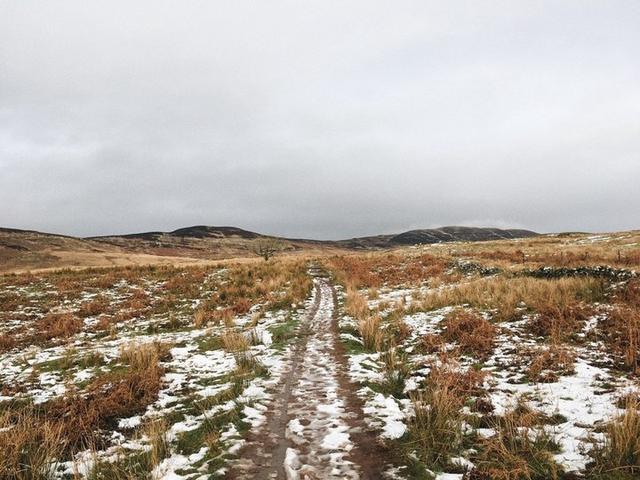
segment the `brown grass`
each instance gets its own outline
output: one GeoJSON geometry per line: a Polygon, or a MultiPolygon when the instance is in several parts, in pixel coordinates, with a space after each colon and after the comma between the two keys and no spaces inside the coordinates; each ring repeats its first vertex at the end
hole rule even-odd
{"type": "Polygon", "coordinates": [[[443,336],[447,342],[456,342],[463,353],[480,358],[486,358],[493,350],[497,332],[497,328],[478,313],[463,309],[456,309],[445,317],[444,323],[445,329],[443,336]]]}
{"type": "Polygon", "coordinates": [[[365,349],[369,351],[378,351],[381,349],[384,336],[381,327],[382,318],[378,315],[371,315],[359,321],[358,325],[358,329],[364,345],[365,349]]]}
{"type": "Polygon", "coordinates": [[[575,363],[575,354],[571,349],[557,345],[551,345],[533,352],[532,359],[527,370],[527,374],[528,378],[535,382],[548,383],[557,381],[560,375],[572,375],[575,371],[574,365],[575,363]]]}
{"type": "Polygon", "coordinates": [[[363,320],[370,316],[370,312],[366,298],[361,294],[360,294],[356,288],[352,286],[348,286],[346,291],[345,312],[357,320],[363,320]]]}
{"type": "Polygon", "coordinates": [[[237,331],[233,329],[226,329],[221,335],[221,340],[225,351],[233,353],[238,352],[243,352],[249,349],[249,343],[246,337],[242,333],[237,331]]]}
{"type": "Polygon", "coordinates": [[[37,339],[46,341],[55,338],[68,338],[80,332],[84,325],[82,320],[71,313],[49,313],[39,320],[36,325],[37,333],[37,339]]]}
{"type": "Polygon", "coordinates": [[[430,279],[442,276],[447,266],[447,261],[443,258],[428,254],[422,254],[414,255],[390,253],[374,253],[376,254],[354,255],[332,257],[326,261],[328,268],[333,271],[339,283],[346,285],[352,285],[356,288],[377,288],[383,286],[416,285],[430,279]]]}
{"type": "Polygon", "coordinates": [[[28,408],[17,412],[5,411],[0,414],[0,478],[7,480],[42,480],[53,479],[51,469],[62,453],[66,439],[61,424],[47,419],[33,409],[28,408]]]}
{"type": "Polygon", "coordinates": [[[605,337],[605,340],[620,363],[625,369],[635,372],[640,371],[640,311],[626,306],[617,306],[611,310],[609,314],[605,320],[601,322],[599,326],[605,337]]]}
{"type": "Polygon", "coordinates": [[[428,333],[430,334],[423,335],[420,340],[420,346],[423,352],[431,354],[439,352],[443,350],[445,343],[443,338],[440,334],[428,333]]]}
{"type": "Polygon", "coordinates": [[[9,351],[16,347],[18,343],[16,339],[12,334],[8,333],[2,333],[0,336],[0,353],[9,351]]]}
{"type": "Polygon", "coordinates": [[[604,440],[596,445],[590,453],[594,460],[589,469],[595,478],[614,478],[622,480],[640,477],[640,404],[635,400],[627,403],[624,413],[613,419],[606,427],[604,431],[604,440]],[[613,472],[619,473],[620,477],[605,477],[613,472]]]}
{"type": "Polygon", "coordinates": [[[557,449],[550,435],[540,428],[536,428],[540,421],[540,416],[531,410],[518,408],[496,419],[490,426],[496,430],[496,435],[486,439],[480,439],[480,453],[473,460],[475,467],[469,474],[469,478],[475,480],[554,480],[560,478],[562,471],[553,458],[553,454],[557,449]]]}
{"type": "Polygon", "coordinates": [[[518,319],[526,311],[555,312],[564,310],[580,301],[588,302],[600,299],[602,294],[602,281],[590,278],[537,279],[526,277],[516,277],[510,278],[499,277],[495,278],[477,279],[456,286],[431,292],[425,295],[420,302],[414,303],[412,309],[426,311],[453,305],[468,305],[475,308],[494,311],[494,318],[501,321],[518,319]]]}
{"type": "Polygon", "coordinates": [[[131,365],[126,371],[116,371],[99,376],[90,383],[82,394],[72,389],[64,397],[53,400],[46,405],[46,417],[59,424],[66,440],[65,449],[67,455],[79,449],[102,445],[101,430],[113,430],[117,425],[117,420],[145,412],[147,406],[156,400],[160,389],[163,370],[159,364],[160,353],[157,346],[146,343],[142,354],[130,348],[124,356],[131,365]]]}
{"type": "Polygon", "coordinates": [[[423,388],[410,395],[413,405],[415,416],[408,421],[409,434],[409,446],[416,451],[421,461],[425,463],[427,468],[444,467],[447,463],[448,459],[462,447],[463,437],[463,416],[461,412],[462,407],[470,396],[480,393],[479,389],[484,377],[484,373],[471,370],[463,372],[458,371],[456,365],[446,365],[433,366],[423,388]]]}
{"type": "Polygon", "coordinates": [[[82,317],[92,317],[104,313],[108,310],[109,306],[109,301],[103,296],[99,295],[88,301],[83,302],[80,307],[78,311],[78,315],[82,317]]]}
{"type": "Polygon", "coordinates": [[[140,343],[133,341],[129,343],[121,345],[119,351],[120,358],[122,362],[128,365],[135,371],[148,371],[157,368],[159,362],[168,360],[170,357],[170,345],[166,343],[154,342],[140,343]]]}

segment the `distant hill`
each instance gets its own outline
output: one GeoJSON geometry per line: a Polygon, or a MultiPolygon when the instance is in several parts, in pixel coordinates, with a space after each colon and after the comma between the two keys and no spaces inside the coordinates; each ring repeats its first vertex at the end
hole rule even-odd
{"type": "Polygon", "coordinates": [[[436,229],[429,229],[411,230],[392,237],[389,241],[393,244],[409,245],[420,244],[428,244],[457,241],[491,241],[505,239],[527,238],[537,236],[537,233],[529,230],[513,229],[486,228],[453,226],[449,226],[436,229]]]}
{"type": "Polygon", "coordinates": [[[228,258],[253,256],[252,249],[255,240],[261,238],[274,238],[280,241],[283,250],[289,252],[317,252],[355,250],[386,249],[409,245],[449,242],[484,241],[532,237],[539,234],[526,230],[465,227],[457,226],[407,231],[399,234],[362,237],[335,241],[273,237],[235,227],[225,226],[207,226],[199,225],[166,232],[157,231],[83,238],[7,228],[0,228],[0,271],[34,268],[85,266],[101,266],[152,263],[196,262],[205,259],[213,260],[228,258]]]}

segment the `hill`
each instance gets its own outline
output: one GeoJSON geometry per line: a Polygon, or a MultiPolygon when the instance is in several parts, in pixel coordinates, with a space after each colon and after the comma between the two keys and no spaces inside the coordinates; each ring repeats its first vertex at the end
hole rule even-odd
{"type": "Polygon", "coordinates": [[[286,253],[329,253],[351,250],[388,249],[409,245],[451,242],[483,241],[531,237],[539,234],[525,230],[503,230],[494,228],[448,227],[407,231],[396,235],[383,235],[363,237],[335,241],[273,237],[235,227],[197,225],[167,232],[157,231],[83,238],[24,230],[0,228],[0,271],[13,271],[26,269],[168,263],[188,263],[237,257],[251,257],[255,239],[266,238],[276,239],[286,253]]]}

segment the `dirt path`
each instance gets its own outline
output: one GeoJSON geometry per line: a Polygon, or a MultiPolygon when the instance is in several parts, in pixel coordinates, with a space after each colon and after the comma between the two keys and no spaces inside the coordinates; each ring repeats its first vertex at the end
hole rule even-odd
{"type": "Polygon", "coordinates": [[[227,479],[287,479],[291,480],[320,479],[378,479],[383,477],[386,453],[376,440],[376,435],[365,428],[360,401],[346,375],[346,360],[337,336],[335,309],[335,294],[328,280],[317,273],[314,275],[315,301],[298,330],[298,340],[288,359],[283,379],[278,386],[265,423],[259,431],[251,433],[237,460],[232,464],[227,479]]]}

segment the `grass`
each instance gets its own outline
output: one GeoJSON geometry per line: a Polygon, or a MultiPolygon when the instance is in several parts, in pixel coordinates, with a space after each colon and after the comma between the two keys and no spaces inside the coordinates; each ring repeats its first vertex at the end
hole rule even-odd
{"type": "Polygon", "coordinates": [[[483,310],[493,311],[493,317],[500,322],[519,319],[524,312],[562,312],[570,315],[572,306],[579,302],[594,302],[602,300],[604,294],[601,280],[590,278],[537,279],[526,277],[493,277],[473,280],[465,283],[431,292],[424,295],[421,301],[413,305],[415,311],[429,311],[447,306],[466,305],[483,310]]]}
{"type": "Polygon", "coordinates": [[[406,447],[415,451],[418,458],[430,470],[440,470],[447,465],[450,457],[458,453],[462,446],[464,436],[463,427],[463,418],[460,410],[463,404],[455,386],[453,377],[449,377],[447,381],[430,383],[425,389],[412,393],[410,397],[413,405],[414,415],[408,422],[408,438],[406,447]]]}
{"type": "Polygon", "coordinates": [[[594,461],[589,465],[589,477],[600,480],[628,480],[640,477],[640,404],[636,398],[630,398],[627,402],[624,412],[607,424],[603,432],[604,440],[597,443],[590,453],[594,461]]]}
{"type": "Polygon", "coordinates": [[[444,341],[457,343],[463,353],[479,358],[485,358],[493,351],[497,329],[495,326],[478,313],[463,309],[457,309],[445,316],[444,323],[445,329],[443,335],[444,341]]]}
{"type": "Polygon", "coordinates": [[[441,257],[429,254],[416,254],[410,255],[385,252],[355,255],[347,255],[329,258],[325,262],[327,268],[333,272],[338,282],[344,285],[351,285],[355,288],[378,288],[382,286],[416,285],[435,278],[442,278],[449,261],[441,257]]]}
{"type": "Polygon", "coordinates": [[[48,419],[31,407],[28,407],[17,412],[7,411],[0,413],[0,478],[7,480],[53,480],[52,467],[55,466],[63,451],[66,439],[62,425],[48,419]]]}
{"type": "Polygon", "coordinates": [[[365,349],[369,351],[375,352],[381,349],[383,338],[383,332],[381,329],[382,318],[378,315],[371,315],[359,321],[358,326],[359,333],[362,339],[365,349]]]}
{"type": "Polygon", "coordinates": [[[473,460],[475,467],[470,474],[470,478],[481,480],[553,480],[561,478],[562,470],[553,458],[553,454],[558,452],[559,448],[549,433],[543,428],[536,428],[540,418],[536,413],[529,410],[514,409],[501,417],[496,418],[490,426],[497,432],[493,437],[481,439],[479,443],[480,452],[473,460]]]}
{"type": "Polygon", "coordinates": [[[234,329],[226,329],[221,335],[220,337],[224,350],[231,353],[239,352],[243,352],[249,349],[249,342],[247,338],[243,333],[239,332],[234,329]]]}
{"type": "Polygon", "coordinates": [[[395,396],[397,398],[402,398],[406,396],[404,393],[405,383],[413,368],[409,361],[406,353],[394,348],[381,354],[381,358],[384,368],[383,367],[384,380],[380,386],[381,391],[386,394],[395,396]]]}
{"type": "Polygon", "coordinates": [[[469,400],[481,394],[480,387],[484,378],[484,373],[470,369],[462,371],[456,363],[431,364],[429,374],[421,388],[410,393],[414,414],[408,421],[408,433],[401,440],[400,448],[407,462],[419,471],[426,469],[433,471],[439,471],[450,466],[450,457],[458,455],[468,440],[465,431],[465,418],[461,409],[469,400]],[[415,458],[418,458],[419,465],[415,465],[415,458]]]}
{"type": "Polygon", "coordinates": [[[556,382],[561,375],[572,375],[575,371],[574,365],[575,363],[575,353],[570,348],[561,346],[556,344],[538,349],[533,352],[532,359],[527,369],[527,376],[531,381],[543,383],[547,383],[556,382]]]}
{"type": "Polygon", "coordinates": [[[633,372],[640,372],[640,310],[626,306],[617,306],[609,312],[604,321],[600,322],[600,329],[605,340],[618,360],[623,369],[633,372]]]}
{"type": "Polygon", "coordinates": [[[295,337],[296,328],[298,324],[297,318],[292,315],[288,315],[284,322],[274,325],[269,328],[272,338],[272,348],[281,349],[290,341],[295,337]]]}

